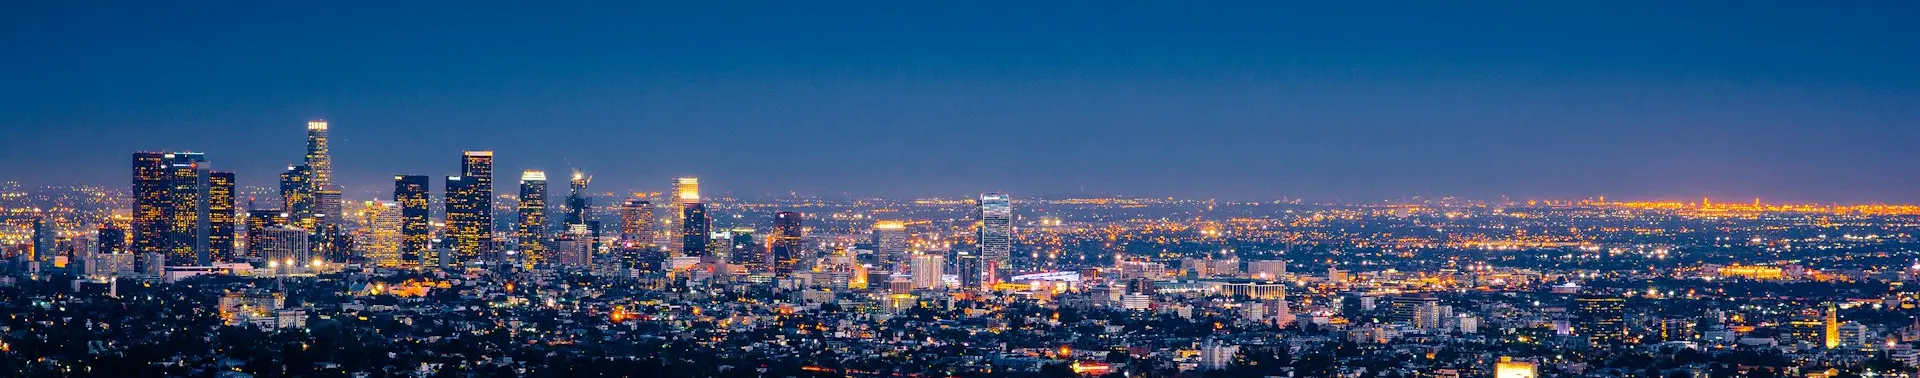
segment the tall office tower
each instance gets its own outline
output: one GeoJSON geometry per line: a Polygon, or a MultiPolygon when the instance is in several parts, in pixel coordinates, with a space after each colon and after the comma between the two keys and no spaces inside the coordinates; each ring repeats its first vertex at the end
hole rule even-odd
{"type": "Polygon", "coordinates": [[[437,256],[432,256],[432,230],[430,224],[430,199],[429,177],[420,175],[401,175],[395,177],[394,200],[399,206],[401,238],[400,259],[403,266],[416,267],[437,264],[437,256]]]}
{"type": "Polygon", "coordinates": [[[265,240],[267,229],[274,227],[288,227],[287,214],[278,210],[249,210],[245,223],[246,235],[246,259],[263,259],[265,255],[264,251],[266,247],[265,240]]]}
{"type": "Polygon", "coordinates": [[[978,239],[980,254],[985,264],[992,266],[994,277],[1005,277],[1011,269],[1012,212],[1010,197],[1002,193],[988,193],[981,196],[979,201],[981,225],[979,231],[978,239]]]}
{"type": "Polygon", "coordinates": [[[158,252],[165,249],[163,236],[167,230],[168,179],[166,172],[170,154],[155,152],[134,152],[132,156],[133,213],[130,227],[133,235],[132,242],[132,251],[141,254],[158,252]]]}
{"type": "Polygon", "coordinates": [[[164,259],[163,265],[183,266],[199,263],[208,246],[207,197],[208,172],[203,154],[190,152],[174,153],[141,152],[133,154],[135,209],[133,224],[135,253],[157,254],[164,259]]]}
{"type": "Polygon", "coordinates": [[[234,172],[216,172],[208,174],[208,219],[209,227],[208,244],[209,262],[234,262],[240,257],[235,254],[236,228],[237,217],[234,194],[236,189],[234,172]]]}
{"type": "Polygon", "coordinates": [[[983,276],[983,271],[980,256],[963,252],[956,255],[953,263],[955,272],[958,277],[962,288],[975,290],[983,288],[986,282],[983,276]]]}
{"type": "Polygon", "coordinates": [[[326,228],[324,226],[342,226],[346,224],[343,214],[343,199],[340,191],[332,189],[313,189],[313,198],[312,213],[316,228],[326,228]]]}
{"type": "Polygon", "coordinates": [[[736,227],[727,232],[730,240],[729,255],[731,263],[746,266],[749,272],[757,273],[766,271],[766,267],[769,262],[763,248],[753,240],[754,229],[745,227],[736,227]]]}
{"type": "Polygon", "coordinates": [[[107,225],[99,228],[97,232],[96,239],[97,246],[95,251],[96,255],[103,254],[124,254],[130,252],[127,248],[127,235],[126,230],[112,225],[107,225]]]}
{"type": "Polygon", "coordinates": [[[35,261],[49,261],[53,259],[55,252],[55,246],[57,239],[57,234],[53,229],[53,224],[44,216],[34,218],[32,226],[32,244],[31,255],[28,260],[35,261]]]}
{"type": "Polygon", "coordinates": [[[569,194],[566,200],[566,211],[564,222],[570,230],[578,225],[586,225],[592,219],[590,199],[586,191],[587,186],[591,180],[591,176],[575,171],[571,177],[569,194]]]}
{"type": "Polygon", "coordinates": [[[628,248],[642,248],[652,245],[655,237],[654,214],[654,205],[649,201],[637,198],[628,200],[621,208],[622,225],[621,230],[621,236],[628,248]]]}
{"type": "Polygon", "coordinates": [[[489,151],[468,151],[463,154],[461,176],[448,176],[446,187],[446,234],[454,240],[453,251],[457,262],[464,263],[487,257],[492,245],[492,192],[493,153],[489,151]]]}
{"type": "Polygon", "coordinates": [[[283,202],[283,208],[287,214],[288,224],[296,228],[311,230],[316,230],[315,206],[317,202],[315,194],[312,190],[312,171],[310,167],[305,165],[288,166],[288,170],[280,174],[280,191],[283,202]]]}
{"type": "Polygon", "coordinates": [[[305,165],[311,168],[311,187],[317,191],[325,189],[336,189],[331,185],[332,170],[328,134],[328,123],[324,120],[312,120],[307,123],[307,131],[305,165]]]}
{"type": "Polygon", "coordinates": [[[1578,334],[1587,338],[1590,344],[1598,346],[1615,345],[1625,341],[1625,331],[1624,312],[1625,302],[1623,298],[1613,297],[1584,297],[1576,299],[1575,327],[1578,334]]]}
{"type": "MultiPolygon", "coordinates": [[[[670,213],[673,222],[668,227],[684,224],[684,216],[685,204],[699,201],[698,179],[693,177],[679,177],[674,180],[670,213]]],[[[681,249],[681,238],[669,238],[673,250],[681,249]]]]}
{"type": "Polygon", "coordinates": [[[546,258],[545,238],[547,237],[547,178],[543,171],[535,170],[527,170],[521,175],[519,201],[517,208],[519,217],[515,233],[520,252],[530,266],[543,263],[546,258]]]}
{"type": "Polygon", "coordinates": [[[700,202],[692,202],[684,205],[681,239],[683,256],[709,256],[708,245],[708,240],[710,236],[710,223],[705,205],[700,202]]]}
{"type": "Polygon", "coordinates": [[[897,270],[899,265],[906,263],[909,257],[907,254],[908,240],[904,221],[877,221],[873,227],[873,242],[876,249],[875,254],[882,267],[897,270]]]}
{"type": "Polygon", "coordinates": [[[364,220],[368,226],[366,242],[361,248],[365,253],[367,260],[379,267],[393,267],[400,266],[400,250],[402,242],[401,217],[401,209],[398,203],[376,200],[368,202],[366,212],[369,218],[364,220]]]}
{"type": "Polygon", "coordinates": [[[1830,302],[1825,312],[1823,339],[1823,346],[1827,349],[1834,349],[1838,347],[1840,343],[1840,329],[1837,320],[1837,312],[1835,306],[1830,302]]]}
{"type": "Polygon", "coordinates": [[[804,238],[803,217],[799,212],[784,211],[775,213],[773,231],[769,238],[771,245],[770,251],[773,259],[773,272],[779,275],[786,275],[792,273],[794,268],[803,257],[803,242],[804,238]]]}
{"type": "Polygon", "coordinates": [[[923,254],[912,258],[911,267],[910,265],[913,287],[917,289],[939,288],[944,286],[942,279],[945,262],[945,257],[935,254],[923,254]]]}

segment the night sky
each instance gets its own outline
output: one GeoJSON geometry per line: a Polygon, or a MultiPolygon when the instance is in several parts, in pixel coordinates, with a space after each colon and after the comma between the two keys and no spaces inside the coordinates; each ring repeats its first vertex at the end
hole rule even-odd
{"type": "Polygon", "coordinates": [[[453,174],[462,149],[496,149],[503,193],[523,168],[586,169],[601,188],[665,190],[674,175],[698,175],[708,192],[927,197],[1006,191],[1018,196],[1091,194],[1345,201],[1448,195],[1476,198],[1609,198],[1920,202],[1920,21],[1920,1],[1409,2],[1078,2],[1040,7],[1023,2],[736,2],[520,7],[428,2],[136,1],[112,2],[0,1],[0,178],[30,185],[128,185],[129,153],[140,149],[205,151],[218,169],[237,171],[243,185],[269,185],[279,171],[301,159],[305,120],[324,117],[333,123],[336,178],[354,200],[390,189],[392,174],[453,174]]]}

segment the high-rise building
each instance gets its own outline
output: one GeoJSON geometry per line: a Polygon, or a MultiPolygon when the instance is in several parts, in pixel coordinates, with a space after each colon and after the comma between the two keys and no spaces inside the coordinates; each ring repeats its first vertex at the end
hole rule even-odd
{"type": "Polygon", "coordinates": [[[587,187],[591,180],[591,176],[575,171],[569,183],[569,194],[566,200],[566,212],[564,221],[568,229],[587,224],[592,219],[590,197],[587,193],[587,187]]]}
{"type": "Polygon", "coordinates": [[[1012,222],[1012,210],[1010,197],[1002,193],[987,193],[980,196],[979,207],[981,223],[978,236],[980,254],[984,262],[993,267],[995,277],[1006,277],[1011,270],[1012,222]]]}
{"type": "Polygon", "coordinates": [[[1825,316],[1823,323],[1823,346],[1827,349],[1836,349],[1840,344],[1840,328],[1837,319],[1837,311],[1835,306],[1830,302],[1824,314],[1825,316]]]}
{"type": "Polygon", "coordinates": [[[208,222],[209,226],[208,251],[210,262],[237,262],[239,258],[235,250],[237,217],[234,194],[236,189],[234,172],[210,172],[208,176],[208,222]]]}
{"type": "Polygon", "coordinates": [[[908,238],[905,227],[905,223],[900,221],[877,221],[873,227],[873,242],[876,248],[875,254],[881,266],[895,269],[907,260],[908,238]]]}
{"type": "Polygon", "coordinates": [[[515,232],[519,251],[530,265],[543,263],[546,257],[545,239],[547,235],[547,178],[543,171],[529,170],[523,172],[520,183],[519,201],[517,207],[519,218],[515,232]]]}
{"type": "Polygon", "coordinates": [[[162,256],[164,265],[182,266],[203,263],[208,246],[209,227],[208,174],[204,154],[190,152],[168,153],[141,152],[133,154],[135,205],[133,225],[135,252],[143,254],[154,253],[162,256]]]}
{"type": "Polygon", "coordinates": [[[264,232],[262,248],[264,258],[268,261],[270,266],[283,272],[292,271],[296,266],[307,265],[310,260],[310,233],[303,229],[287,227],[269,227],[264,232]]]}
{"type": "Polygon", "coordinates": [[[32,226],[32,246],[30,260],[35,261],[49,261],[53,259],[55,253],[57,240],[57,233],[53,228],[53,223],[43,216],[34,218],[32,226]]]}
{"type": "Polygon", "coordinates": [[[402,222],[401,209],[398,203],[375,200],[366,202],[365,211],[368,218],[363,221],[368,225],[366,243],[361,246],[367,260],[379,267],[393,267],[400,266],[400,250],[402,242],[402,222]]]}
{"type": "Polygon", "coordinates": [[[753,236],[754,232],[753,228],[738,227],[730,229],[726,233],[729,239],[729,255],[731,263],[746,266],[749,272],[764,272],[768,263],[764,249],[755,241],[753,236]]]}
{"type": "MultiPolygon", "coordinates": [[[[673,224],[668,227],[684,224],[685,204],[700,201],[700,196],[698,179],[693,177],[679,177],[674,180],[671,196],[672,200],[670,214],[673,224]]],[[[682,249],[682,238],[671,237],[669,241],[672,245],[674,251],[682,249]]]]}
{"type": "Polygon", "coordinates": [[[984,276],[983,265],[978,255],[961,252],[957,254],[953,263],[955,272],[962,287],[971,290],[978,290],[984,288],[987,281],[984,276]]]}
{"type": "Polygon", "coordinates": [[[911,267],[912,282],[915,289],[922,289],[939,288],[944,286],[942,278],[944,274],[945,257],[937,254],[924,254],[913,257],[911,267]]]}
{"type": "Polygon", "coordinates": [[[327,226],[341,226],[345,224],[343,216],[343,199],[340,191],[333,189],[313,189],[313,201],[312,210],[315,227],[323,229],[327,226]]]}
{"type": "Polygon", "coordinates": [[[265,248],[267,248],[266,240],[268,228],[277,227],[288,227],[287,214],[277,209],[261,210],[248,210],[248,215],[245,223],[246,241],[246,259],[264,259],[266,255],[265,248]]]}
{"type": "Polygon", "coordinates": [[[127,235],[126,230],[112,225],[107,225],[99,228],[97,232],[96,239],[97,246],[95,251],[96,255],[103,254],[125,254],[129,252],[127,248],[127,235]]]}
{"type": "Polygon", "coordinates": [[[783,211],[775,213],[773,231],[769,238],[771,243],[770,251],[772,256],[774,273],[784,275],[792,273],[794,268],[803,257],[803,242],[804,238],[803,217],[799,212],[783,211]]]}
{"type": "Polygon", "coordinates": [[[464,264],[488,257],[492,244],[492,192],[493,153],[489,151],[468,151],[463,154],[462,175],[448,177],[446,183],[446,215],[447,234],[453,241],[453,250],[457,262],[464,264]]]}
{"type": "Polygon", "coordinates": [[[636,198],[627,201],[621,208],[622,225],[621,230],[621,237],[630,248],[642,248],[650,246],[655,242],[654,207],[650,201],[636,198]]]}
{"type": "Polygon", "coordinates": [[[332,170],[328,134],[328,122],[324,120],[312,120],[307,123],[307,131],[305,165],[311,169],[311,187],[316,190],[329,189],[335,189],[332,185],[332,170]]]}
{"type": "Polygon", "coordinates": [[[705,204],[700,202],[691,202],[683,205],[681,243],[683,256],[709,256],[708,245],[710,234],[710,223],[705,204]]]}
{"type": "Polygon", "coordinates": [[[130,223],[132,234],[132,249],[136,254],[155,253],[166,249],[164,235],[168,231],[167,212],[170,203],[168,187],[169,179],[167,173],[170,158],[170,154],[158,152],[137,152],[132,154],[133,215],[130,223]]]}
{"type": "Polygon", "coordinates": [[[436,264],[438,256],[432,256],[433,249],[431,245],[432,231],[430,224],[430,180],[428,176],[414,175],[395,176],[394,200],[399,205],[401,238],[400,259],[402,265],[415,267],[436,264]]]}
{"type": "Polygon", "coordinates": [[[305,165],[289,166],[287,170],[280,175],[280,191],[283,202],[283,208],[287,214],[288,222],[291,226],[302,229],[313,230],[317,224],[315,208],[317,203],[312,185],[312,169],[305,165]]]}
{"type": "Polygon", "coordinates": [[[1590,344],[1598,346],[1617,345],[1626,340],[1624,316],[1625,299],[1616,297],[1583,297],[1576,299],[1575,326],[1577,334],[1586,337],[1590,344]]]}

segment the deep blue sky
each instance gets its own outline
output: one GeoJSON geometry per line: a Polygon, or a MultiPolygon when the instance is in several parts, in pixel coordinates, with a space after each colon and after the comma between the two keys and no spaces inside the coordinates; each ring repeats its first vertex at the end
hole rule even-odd
{"type": "Polygon", "coordinates": [[[672,175],[698,174],[709,191],[917,196],[960,195],[999,190],[1025,195],[1087,192],[1255,199],[1367,200],[1415,195],[1696,199],[1702,195],[1783,200],[1920,202],[1920,21],[1920,3],[1907,1],[1811,2],[1478,2],[1081,2],[1036,6],[1026,2],[742,2],[498,7],[461,2],[392,2],[6,1],[0,7],[0,178],[26,183],[127,185],[128,153],[137,150],[198,150],[248,184],[263,185],[301,154],[304,120],[322,117],[333,121],[337,178],[352,191],[385,190],[393,173],[450,175],[462,149],[496,149],[504,184],[524,168],[567,169],[562,157],[595,174],[601,187],[663,190],[672,175]]]}

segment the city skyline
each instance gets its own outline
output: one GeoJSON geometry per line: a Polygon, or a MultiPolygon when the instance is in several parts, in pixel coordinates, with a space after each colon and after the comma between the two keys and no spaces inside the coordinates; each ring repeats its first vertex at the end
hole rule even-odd
{"type": "Polygon", "coordinates": [[[597,188],[656,189],[661,178],[694,175],[712,180],[717,193],[960,197],[999,190],[1024,196],[1085,193],[1260,200],[1368,201],[1421,195],[1478,198],[1759,198],[1795,202],[1920,202],[1920,176],[1901,174],[1920,154],[1902,143],[1920,137],[1920,81],[1908,70],[1920,57],[1902,46],[1920,29],[1893,16],[1910,12],[1865,5],[1808,8],[1625,4],[1609,6],[1460,4],[1458,8],[1267,4],[1237,8],[1036,6],[1026,14],[1003,14],[985,6],[768,8],[744,13],[693,5],[635,5],[592,13],[472,7],[414,25],[389,16],[275,5],[140,8],[94,18],[74,4],[22,4],[5,18],[18,59],[3,63],[12,85],[3,89],[1,158],[34,163],[0,166],[0,177],[35,185],[117,185],[125,151],[203,151],[245,186],[268,186],[279,166],[300,161],[299,123],[327,119],[332,183],[360,199],[397,174],[448,175],[443,156],[465,150],[497,150],[502,170],[591,171],[597,188]],[[508,15],[526,18],[511,34],[474,29],[508,15]],[[321,20],[365,26],[322,33],[306,31],[321,20]],[[143,59],[103,59],[79,49],[125,51],[143,59]],[[201,33],[203,27],[255,31],[248,33],[201,33]],[[207,42],[163,51],[181,38],[207,42]],[[721,34],[702,23],[743,26],[721,34]],[[192,29],[159,27],[191,19],[192,29]],[[267,14],[285,22],[253,23],[267,14]]]}

